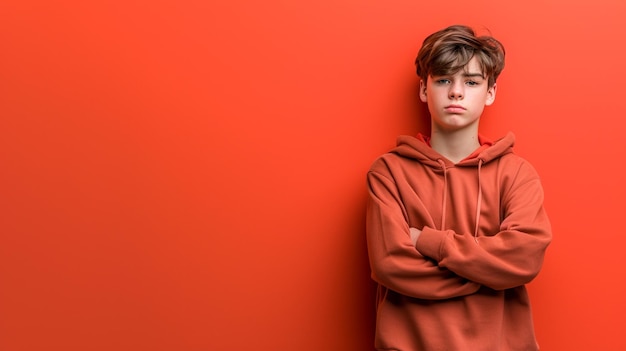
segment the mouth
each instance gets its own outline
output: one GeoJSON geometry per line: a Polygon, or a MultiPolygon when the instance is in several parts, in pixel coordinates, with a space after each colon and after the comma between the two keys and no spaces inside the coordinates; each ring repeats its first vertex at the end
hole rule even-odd
{"type": "Polygon", "coordinates": [[[467,109],[460,105],[458,105],[453,104],[451,105],[445,106],[444,109],[446,112],[453,113],[461,113],[465,111],[467,109]]]}

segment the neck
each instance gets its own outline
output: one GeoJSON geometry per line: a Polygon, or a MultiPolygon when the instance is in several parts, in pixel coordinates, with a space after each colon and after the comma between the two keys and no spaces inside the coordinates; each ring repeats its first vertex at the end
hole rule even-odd
{"type": "Polygon", "coordinates": [[[432,148],[443,156],[454,163],[457,163],[466,158],[480,146],[477,129],[471,128],[467,130],[460,130],[449,132],[438,130],[434,128],[432,130],[430,143],[432,148]]]}

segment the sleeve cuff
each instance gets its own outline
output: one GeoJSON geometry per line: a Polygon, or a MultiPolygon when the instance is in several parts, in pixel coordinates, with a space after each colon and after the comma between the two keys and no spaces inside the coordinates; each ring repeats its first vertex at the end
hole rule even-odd
{"type": "Polygon", "coordinates": [[[421,232],[416,243],[415,247],[422,255],[433,259],[438,262],[442,260],[443,256],[443,243],[445,239],[448,234],[448,231],[442,231],[434,229],[428,227],[424,227],[421,232]]]}

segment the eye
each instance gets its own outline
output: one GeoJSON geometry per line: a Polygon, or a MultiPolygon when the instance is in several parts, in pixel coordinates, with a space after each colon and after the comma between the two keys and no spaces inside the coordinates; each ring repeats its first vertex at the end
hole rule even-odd
{"type": "Polygon", "coordinates": [[[470,80],[465,83],[470,86],[475,86],[480,84],[479,82],[471,80],[470,80]]]}
{"type": "Polygon", "coordinates": [[[444,84],[449,84],[450,82],[450,80],[448,79],[439,79],[435,81],[437,82],[435,83],[443,85],[444,84]]]}

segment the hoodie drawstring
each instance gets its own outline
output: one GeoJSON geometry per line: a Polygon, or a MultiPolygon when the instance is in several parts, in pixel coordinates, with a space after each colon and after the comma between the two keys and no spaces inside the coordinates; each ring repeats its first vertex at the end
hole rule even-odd
{"type": "Polygon", "coordinates": [[[442,159],[438,159],[438,163],[441,165],[444,175],[443,195],[442,206],[442,213],[440,230],[444,230],[445,226],[446,211],[447,203],[446,201],[447,197],[447,169],[445,163],[442,159]]]}
{"type": "Polygon", "coordinates": [[[478,166],[478,192],[476,210],[475,228],[474,235],[474,239],[476,243],[477,245],[478,243],[478,236],[479,224],[481,208],[482,198],[481,172],[481,167],[483,163],[483,159],[479,159],[478,166]]]}

